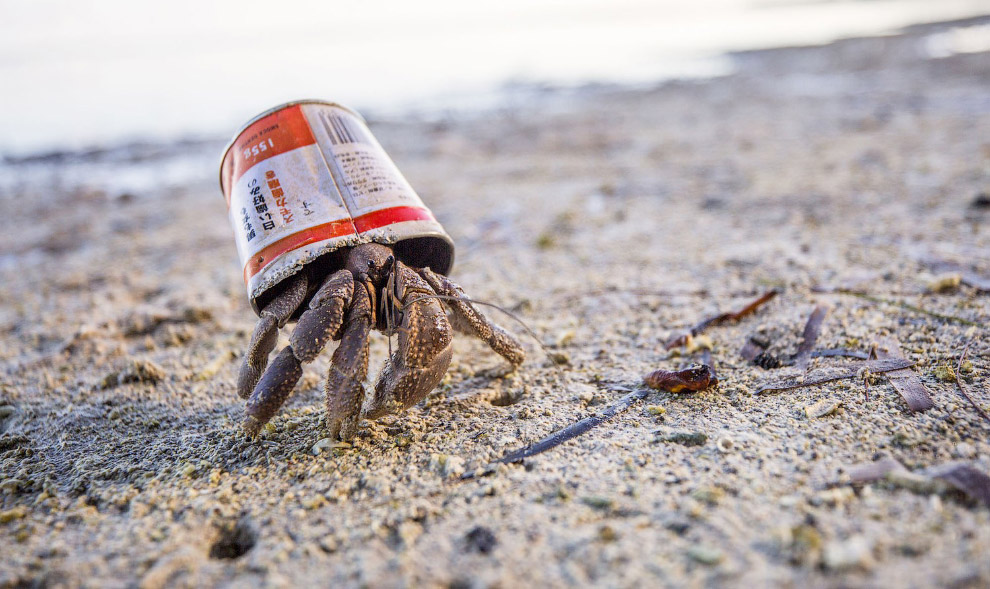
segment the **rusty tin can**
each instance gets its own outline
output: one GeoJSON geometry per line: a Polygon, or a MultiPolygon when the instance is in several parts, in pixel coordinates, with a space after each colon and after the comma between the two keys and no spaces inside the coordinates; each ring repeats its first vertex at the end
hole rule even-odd
{"type": "Polygon", "coordinates": [[[227,205],[249,298],[257,313],[274,292],[276,285],[314,261],[328,264],[327,272],[341,268],[342,258],[332,254],[342,248],[370,242],[394,245],[396,256],[411,266],[431,268],[445,274],[450,271],[454,256],[453,242],[368,129],[364,119],[354,111],[329,101],[303,100],[280,105],[261,114],[247,123],[224,150],[220,167],[220,183],[227,205]]]}

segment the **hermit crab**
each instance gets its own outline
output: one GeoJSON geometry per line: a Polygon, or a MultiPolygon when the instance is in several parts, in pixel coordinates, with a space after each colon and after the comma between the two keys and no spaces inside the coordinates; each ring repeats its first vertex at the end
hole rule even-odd
{"type": "Polygon", "coordinates": [[[237,393],[247,401],[243,429],[254,437],[286,401],[302,374],[302,365],[312,361],[332,340],[341,342],[333,354],[325,388],[327,425],[331,439],[350,439],[363,418],[373,419],[410,407],[425,398],[443,378],[451,361],[452,327],[474,334],[515,367],[524,361],[525,353],[516,339],[477,310],[459,286],[446,277],[453,263],[453,243],[371,134],[360,115],[337,104],[311,100],[285,104],[257,116],[236,135],[222,157],[220,177],[252,305],[259,316],[238,376],[237,393]],[[369,336],[372,329],[397,338],[397,344],[380,373],[372,394],[366,394],[364,383],[368,370],[369,336]],[[268,363],[278,341],[278,330],[294,319],[297,323],[288,344],[268,363]]]}

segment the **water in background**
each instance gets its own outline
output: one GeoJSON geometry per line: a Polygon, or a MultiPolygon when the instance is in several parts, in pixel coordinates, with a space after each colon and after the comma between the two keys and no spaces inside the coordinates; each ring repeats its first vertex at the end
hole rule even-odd
{"type": "Polygon", "coordinates": [[[223,0],[178,0],[152,4],[122,0],[1,0],[3,8],[0,42],[0,79],[4,80],[3,107],[0,111],[0,154],[14,155],[51,149],[74,148],[139,139],[165,140],[177,137],[227,137],[249,117],[275,104],[303,97],[328,98],[377,114],[416,109],[489,106],[507,82],[576,85],[591,81],[629,83],[726,73],[732,66],[722,55],[733,50],[827,42],[840,37],[881,33],[914,23],[954,19],[990,12],[990,0],[876,0],[868,1],[752,0],[566,0],[501,0],[497,2],[374,0],[359,3],[298,0],[264,3],[223,0]]]}

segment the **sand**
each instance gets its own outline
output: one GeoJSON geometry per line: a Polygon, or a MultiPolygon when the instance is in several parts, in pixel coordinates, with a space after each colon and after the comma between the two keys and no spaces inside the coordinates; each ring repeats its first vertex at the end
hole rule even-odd
{"type": "MultiPolygon", "coordinates": [[[[564,586],[985,586],[990,583],[990,508],[939,486],[886,483],[848,485],[852,465],[893,457],[914,472],[957,459],[990,473],[990,426],[961,398],[949,373],[969,341],[968,363],[958,376],[983,408],[990,408],[990,295],[957,279],[990,271],[990,171],[990,53],[925,57],[926,39],[950,27],[933,24],[888,37],[736,55],[733,76],[643,88],[599,87],[547,92],[526,103],[483,113],[370,121],[374,132],[458,244],[453,277],[474,297],[511,308],[537,334],[546,351],[510,319],[490,313],[524,339],[530,359],[514,373],[481,343],[461,335],[448,377],[424,403],[402,414],[365,424],[349,446],[322,443],[322,386],[330,350],[308,366],[297,393],[257,442],[237,431],[243,407],[234,390],[238,361],[253,325],[213,164],[225,138],[166,146],[135,145],[10,162],[0,202],[9,213],[0,240],[0,533],[0,586],[564,586]],[[750,337],[769,344],[768,353],[785,360],[797,350],[805,321],[817,304],[830,308],[817,347],[866,351],[875,337],[895,336],[935,405],[915,414],[882,375],[767,395],[754,394],[760,383],[798,377],[797,367],[759,368],[738,354],[750,337]],[[705,332],[721,382],[718,388],[687,396],[656,392],[598,428],[549,452],[472,479],[462,476],[616,401],[653,369],[676,369],[698,355],[663,347],[667,337],[715,313],[737,308],[771,287],[782,293],[750,318],[705,332]],[[207,160],[204,174],[124,193],[110,189],[95,169],[167,168],[178,152],[207,160]],[[852,285],[870,298],[833,292],[852,285]]],[[[811,372],[857,365],[855,359],[813,358],[811,372]]],[[[389,346],[377,333],[372,341],[372,380],[389,346]]]]}

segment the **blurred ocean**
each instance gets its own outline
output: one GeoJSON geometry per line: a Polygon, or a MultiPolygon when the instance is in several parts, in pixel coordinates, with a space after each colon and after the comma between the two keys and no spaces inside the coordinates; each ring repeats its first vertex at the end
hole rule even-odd
{"type": "MultiPolygon", "coordinates": [[[[54,149],[73,149],[131,141],[156,141],[180,138],[228,138],[245,120],[277,103],[307,97],[332,99],[375,115],[496,105],[509,89],[533,85],[576,86],[591,82],[637,84],[673,78],[718,76],[732,70],[726,51],[830,42],[837,38],[890,32],[910,24],[949,20],[990,13],[990,0],[712,0],[693,2],[678,0],[502,0],[495,2],[369,0],[363,3],[291,0],[275,3],[177,0],[153,4],[123,0],[3,0],[0,42],[0,77],[5,83],[0,114],[0,154],[14,156],[54,149]]],[[[951,40],[937,51],[954,51],[951,40]]]]}

